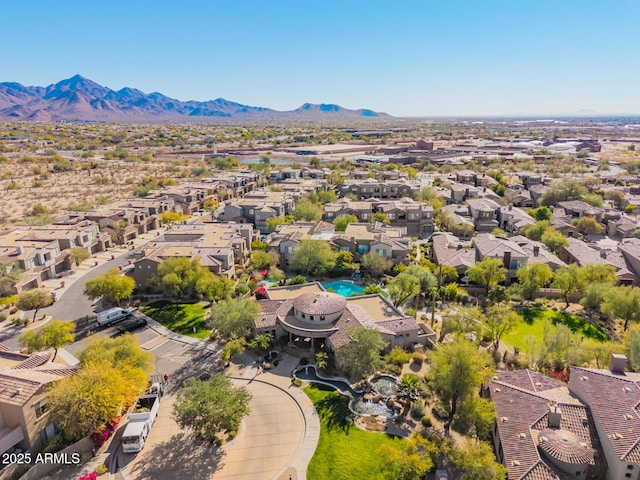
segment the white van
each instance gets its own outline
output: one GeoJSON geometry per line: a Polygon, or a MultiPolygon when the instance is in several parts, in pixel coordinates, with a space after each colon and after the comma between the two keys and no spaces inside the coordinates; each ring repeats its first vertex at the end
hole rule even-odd
{"type": "Polygon", "coordinates": [[[107,326],[113,324],[130,317],[132,314],[130,311],[125,309],[116,307],[97,313],[97,323],[101,326],[107,326]]]}

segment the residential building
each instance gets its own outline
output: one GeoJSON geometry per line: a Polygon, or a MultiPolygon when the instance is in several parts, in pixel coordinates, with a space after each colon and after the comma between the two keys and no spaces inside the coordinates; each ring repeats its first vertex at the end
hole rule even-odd
{"type": "Polygon", "coordinates": [[[590,410],[589,405],[579,400],[565,383],[532,370],[519,370],[507,372],[499,372],[488,386],[483,389],[483,393],[491,398],[495,406],[496,418],[492,434],[497,459],[508,468],[507,480],[536,480],[593,479],[604,480],[607,469],[607,463],[595,419],[595,411],[590,410]]]}
{"type": "Polygon", "coordinates": [[[214,274],[235,277],[235,266],[244,267],[250,258],[251,244],[254,238],[253,226],[247,224],[225,223],[198,223],[192,224],[176,225],[156,241],[148,243],[145,247],[141,258],[136,260],[131,275],[135,280],[137,289],[142,290],[146,288],[150,279],[157,273],[158,265],[168,258],[180,258],[197,259],[201,265],[207,268],[214,274]]]}
{"type": "Polygon", "coordinates": [[[421,202],[415,201],[409,198],[404,198],[397,200],[386,200],[372,199],[361,201],[354,201],[347,198],[343,198],[335,202],[326,204],[323,219],[330,222],[341,216],[353,215],[357,217],[360,222],[369,222],[373,213],[385,213],[391,225],[405,227],[408,235],[421,237],[430,234],[434,230],[433,208],[421,202]]]}
{"type": "Polygon", "coordinates": [[[221,221],[229,221],[247,223],[253,223],[256,229],[265,234],[269,232],[266,221],[270,218],[289,215],[293,213],[296,200],[302,197],[302,194],[287,192],[278,192],[267,190],[259,190],[246,195],[242,198],[227,202],[224,208],[224,212],[220,216],[221,221]]]}
{"type": "Polygon", "coordinates": [[[435,333],[424,324],[418,324],[414,317],[406,316],[381,295],[377,294],[352,297],[346,298],[335,293],[328,292],[318,283],[309,283],[301,285],[267,288],[267,299],[258,301],[262,313],[256,322],[255,332],[266,332],[274,334],[278,338],[286,336],[289,348],[312,355],[323,346],[327,349],[333,351],[350,342],[352,329],[373,328],[377,329],[388,344],[388,348],[398,347],[407,348],[421,348],[426,344],[435,340],[435,333]]]}
{"type": "Polygon", "coordinates": [[[590,408],[608,466],[606,480],[640,480],[640,413],[638,409],[640,402],[640,373],[625,372],[627,359],[624,355],[613,354],[609,370],[577,367],[571,367],[569,385],[570,391],[582,402],[590,408]]]}
{"type": "Polygon", "coordinates": [[[575,238],[567,237],[568,245],[562,248],[558,257],[567,263],[576,263],[581,266],[592,264],[599,264],[610,265],[614,267],[616,271],[616,275],[620,284],[639,284],[639,278],[634,272],[634,267],[626,262],[629,254],[626,255],[620,250],[605,248],[594,248],[588,245],[584,242],[575,238]]]}
{"type": "Polygon", "coordinates": [[[17,449],[24,451],[39,452],[57,432],[55,425],[49,420],[47,409],[48,388],[56,381],[74,374],[76,369],[61,363],[50,361],[51,353],[38,353],[31,355],[10,352],[5,346],[0,344],[0,397],[0,454],[7,452],[11,453],[17,449]]]}
{"type": "Polygon", "coordinates": [[[411,238],[407,236],[406,227],[397,227],[386,225],[380,222],[372,223],[350,223],[344,233],[337,233],[332,236],[330,242],[339,250],[351,252],[358,262],[364,254],[374,252],[390,260],[395,264],[402,263],[409,264],[412,247],[411,238]]]}
{"type": "Polygon", "coordinates": [[[485,257],[497,258],[503,261],[504,266],[507,270],[507,282],[515,278],[518,270],[524,266],[529,259],[528,253],[515,242],[508,239],[497,237],[491,234],[481,233],[476,236],[472,239],[472,243],[476,251],[476,262],[482,261],[485,257]]]}
{"type": "Polygon", "coordinates": [[[446,265],[454,267],[457,270],[459,277],[464,276],[467,270],[476,263],[476,253],[475,249],[471,248],[469,241],[464,241],[450,233],[445,233],[432,236],[431,260],[437,265],[446,265]]]}
{"type": "Polygon", "coordinates": [[[350,194],[361,200],[373,198],[380,199],[396,199],[404,197],[413,197],[420,191],[420,183],[416,181],[406,180],[381,180],[370,178],[363,180],[347,180],[339,187],[341,197],[350,194]]]}
{"type": "Polygon", "coordinates": [[[499,228],[503,229],[509,233],[515,233],[520,232],[523,228],[536,223],[535,219],[528,214],[527,212],[520,208],[511,205],[499,207],[498,213],[497,217],[498,217],[499,228]]]}

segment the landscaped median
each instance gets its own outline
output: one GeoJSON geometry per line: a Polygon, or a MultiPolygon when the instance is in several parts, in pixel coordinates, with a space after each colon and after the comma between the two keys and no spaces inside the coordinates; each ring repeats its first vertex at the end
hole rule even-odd
{"type": "Polygon", "coordinates": [[[205,316],[207,303],[203,302],[189,304],[175,303],[165,300],[161,300],[150,304],[141,308],[142,312],[174,332],[196,338],[204,339],[208,337],[211,331],[207,327],[205,321],[205,316]]]}
{"type": "Polygon", "coordinates": [[[398,450],[406,440],[401,438],[379,433],[368,432],[357,427],[352,423],[345,421],[345,417],[351,413],[348,407],[349,398],[341,395],[332,388],[319,385],[309,385],[304,390],[313,403],[319,415],[321,427],[319,443],[308,467],[307,478],[313,479],[350,480],[360,478],[375,480],[385,478],[382,472],[385,460],[378,450],[385,444],[398,450]]]}

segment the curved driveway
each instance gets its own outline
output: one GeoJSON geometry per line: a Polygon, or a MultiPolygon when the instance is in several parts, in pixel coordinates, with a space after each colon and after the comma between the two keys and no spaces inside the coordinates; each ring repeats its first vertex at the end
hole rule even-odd
{"type": "Polygon", "coordinates": [[[305,435],[305,422],[301,409],[295,400],[283,390],[267,383],[242,379],[233,379],[234,385],[245,385],[252,395],[251,412],[244,420],[238,436],[226,446],[220,449],[195,443],[185,432],[179,429],[170,415],[172,398],[163,399],[160,412],[147,440],[144,450],[136,456],[126,455],[123,459],[130,477],[134,480],[173,480],[190,478],[224,480],[268,480],[278,477],[279,472],[292,463],[305,435]]]}

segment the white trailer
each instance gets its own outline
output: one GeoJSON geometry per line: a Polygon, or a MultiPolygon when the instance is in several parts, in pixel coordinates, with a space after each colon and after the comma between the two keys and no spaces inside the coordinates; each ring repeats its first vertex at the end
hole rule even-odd
{"type": "Polygon", "coordinates": [[[141,451],[143,447],[148,434],[154,423],[159,409],[160,401],[159,395],[155,394],[148,394],[140,397],[132,409],[128,419],[128,423],[122,437],[122,447],[124,453],[133,453],[141,451]]]}

